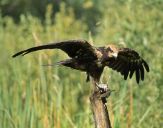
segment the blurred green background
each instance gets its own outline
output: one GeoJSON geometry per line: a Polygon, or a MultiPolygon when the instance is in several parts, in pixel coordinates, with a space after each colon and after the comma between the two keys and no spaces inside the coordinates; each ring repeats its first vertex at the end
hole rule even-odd
{"type": "Polygon", "coordinates": [[[106,44],[111,43],[132,48],[138,51],[150,65],[150,73],[146,74],[144,82],[137,86],[135,79],[124,81],[120,74],[114,71],[107,69],[105,70],[102,81],[109,84],[110,88],[116,90],[109,98],[107,103],[113,128],[163,128],[163,0],[104,0],[39,0],[0,0],[0,53],[1,57],[0,62],[0,128],[89,128],[94,127],[93,118],[90,106],[89,97],[91,90],[90,83],[85,83],[86,75],[83,73],[63,67],[44,67],[43,64],[51,64],[68,57],[62,52],[57,50],[46,51],[42,51],[14,59],[11,56],[16,52],[23,49],[37,45],[43,44],[54,41],[58,41],[72,39],[85,39],[92,42],[97,46],[101,46],[106,44]]]}

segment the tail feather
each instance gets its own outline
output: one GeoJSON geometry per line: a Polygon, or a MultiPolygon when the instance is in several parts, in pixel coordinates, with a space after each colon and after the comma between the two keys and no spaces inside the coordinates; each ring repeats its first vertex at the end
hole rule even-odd
{"type": "Polygon", "coordinates": [[[55,66],[64,65],[72,63],[72,59],[68,59],[66,60],[60,61],[53,64],[45,64],[41,66],[55,66]]]}
{"type": "Polygon", "coordinates": [[[86,71],[86,70],[85,66],[80,63],[75,59],[71,59],[73,58],[65,60],[55,63],[58,65],[61,65],[72,68],[73,69],[79,70],[82,71],[86,71]]]}
{"type": "Polygon", "coordinates": [[[13,58],[18,56],[21,55],[23,56],[29,53],[41,50],[46,49],[54,49],[59,47],[55,44],[46,44],[48,45],[43,45],[30,48],[29,48],[25,50],[23,50],[17,53],[12,56],[13,58]]]}

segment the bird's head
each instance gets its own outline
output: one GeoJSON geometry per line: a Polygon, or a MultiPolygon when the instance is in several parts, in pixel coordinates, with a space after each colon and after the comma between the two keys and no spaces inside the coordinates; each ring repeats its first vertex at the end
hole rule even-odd
{"type": "Polygon", "coordinates": [[[107,51],[108,57],[111,58],[117,58],[118,56],[118,48],[114,45],[107,45],[106,49],[107,51]]]}

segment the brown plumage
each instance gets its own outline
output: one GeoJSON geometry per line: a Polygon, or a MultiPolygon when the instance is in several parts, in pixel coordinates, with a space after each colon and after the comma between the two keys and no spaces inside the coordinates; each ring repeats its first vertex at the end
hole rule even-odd
{"type": "Polygon", "coordinates": [[[89,80],[89,76],[91,76],[95,81],[99,82],[101,75],[105,66],[111,68],[116,71],[121,73],[126,81],[128,75],[131,79],[134,73],[135,73],[137,84],[140,80],[144,81],[144,77],[145,69],[148,73],[149,71],[149,66],[143,58],[141,58],[137,52],[131,49],[127,48],[119,48],[114,45],[108,45],[104,47],[95,47],[93,46],[88,42],[84,40],[67,40],[69,41],[65,41],[38,46],[27,49],[19,52],[13,55],[13,57],[20,56],[18,55],[23,55],[23,56],[31,52],[32,52],[44,49],[60,49],[65,52],[67,53],[70,58],[69,59],[58,62],[57,64],[61,65],[82,71],[86,72],[87,74],[87,81],[89,80]]]}

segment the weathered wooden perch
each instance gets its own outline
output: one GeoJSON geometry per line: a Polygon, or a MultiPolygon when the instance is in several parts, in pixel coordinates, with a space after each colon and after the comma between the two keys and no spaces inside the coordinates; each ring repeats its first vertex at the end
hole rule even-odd
{"type": "Polygon", "coordinates": [[[96,83],[96,82],[92,80],[92,83],[94,88],[93,92],[90,97],[91,106],[93,113],[95,124],[95,128],[111,128],[111,122],[110,124],[109,114],[107,109],[107,105],[106,107],[104,100],[106,100],[105,96],[104,98],[101,98],[101,93],[99,88],[97,88],[96,83]]]}

